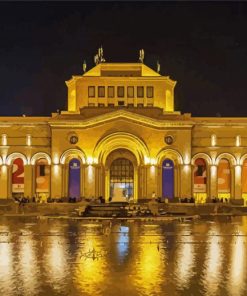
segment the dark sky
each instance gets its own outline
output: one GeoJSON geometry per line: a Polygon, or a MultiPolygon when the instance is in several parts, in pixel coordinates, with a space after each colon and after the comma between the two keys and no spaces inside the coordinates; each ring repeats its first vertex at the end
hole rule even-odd
{"type": "Polygon", "coordinates": [[[222,116],[247,116],[247,2],[92,2],[0,2],[0,115],[48,115],[58,109],[65,110],[67,105],[67,89],[64,81],[75,75],[82,73],[83,59],[87,61],[88,69],[93,66],[93,56],[102,43],[107,62],[137,62],[139,49],[145,48],[145,64],[155,69],[158,58],[161,65],[161,74],[168,75],[178,83],[175,89],[175,104],[177,110],[190,113],[194,116],[214,116],[218,113],[222,116]]]}

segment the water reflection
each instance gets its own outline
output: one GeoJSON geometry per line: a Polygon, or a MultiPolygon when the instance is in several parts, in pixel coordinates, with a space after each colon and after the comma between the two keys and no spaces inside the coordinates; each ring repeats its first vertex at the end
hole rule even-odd
{"type": "Polygon", "coordinates": [[[164,243],[164,238],[159,234],[160,230],[158,226],[154,226],[150,229],[151,228],[146,229],[145,234],[140,237],[135,251],[137,255],[136,257],[135,266],[131,267],[136,270],[136,276],[134,280],[135,285],[139,295],[160,295],[161,291],[162,291],[162,295],[166,295],[166,292],[162,290],[161,286],[166,283],[166,278],[164,275],[166,267],[166,249],[164,243]]]}
{"type": "Polygon", "coordinates": [[[219,286],[220,286],[222,279],[222,275],[223,269],[222,271],[223,252],[221,243],[222,237],[218,235],[220,234],[220,233],[217,225],[213,224],[212,226],[212,223],[208,232],[208,238],[207,242],[206,257],[204,265],[204,281],[205,295],[218,295],[219,286]]]}
{"type": "Polygon", "coordinates": [[[187,225],[186,228],[181,230],[178,235],[181,239],[180,238],[181,242],[178,245],[175,257],[176,262],[175,267],[174,273],[176,277],[177,282],[177,286],[179,289],[183,289],[187,287],[188,287],[190,280],[193,275],[193,270],[195,263],[195,251],[194,236],[192,235],[188,235],[187,225]]]}
{"type": "Polygon", "coordinates": [[[233,295],[237,295],[235,296],[244,295],[245,282],[246,272],[246,257],[245,252],[246,246],[243,244],[245,243],[243,233],[241,230],[237,235],[233,237],[233,241],[231,245],[232,248],[231,253],[231,258],[229,274],[228,288],[232,296],[233,295]]]}
{"type": "Polygon", "coordinates": [[[210,223],[206,221],[190,222],[182,224],[174,222],[158,224],[128,223],[123,224],[107,222],[103,228],[101,224],[88,224],[72,221],[65,222],[59,221],[37,221],[31,224],[29,220],[0,220],[0,287],[1,295],[71,295],[75,296],[84,295],[99,295],[116,296],[127,295],[131,296],[142,295],[223,295],[247,295],[246,278],[246,257],[247,247],[246,240],[247,230],[246,217],[242,218],[233,218],[232,222],[221,220],[210,223]]]}
{"type": "MultiPolygon", "coordinates": [[[[0,236],[0,290],[2,294],[10,295],[14,288],[12,285],[13,281],[13,276],[14,272],[13,265],[13,244],[9,243],[9,239],[7,236],[3,235],[4,236],[0,236]]],[[[7,227],[1,227],[1,231],[4,235],[4,233],[9,233],[9,228],[7,227]]]]}

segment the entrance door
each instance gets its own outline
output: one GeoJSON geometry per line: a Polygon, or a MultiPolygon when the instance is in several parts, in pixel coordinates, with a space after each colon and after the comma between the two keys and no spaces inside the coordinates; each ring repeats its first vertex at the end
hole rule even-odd
{"type": "Polygon", "coordinates": [[[70,160],[69,165],[69,188],[68,193],[69,191],[69,197],[76,197],[78,200],[80,197],[80,162],[78,159],[74,158],[70,160]]]}
{"type": "Polygon", "coordinates": [[[165,159],[162,164],[162,197],[165,197],[171,199],[174,197],[174,164],[172,160],[170,159],[165,159]]]}
{"type": "Polygon", "coordinates": [[[110,169],[110,197],[114,200],[121,199],[125,200],[124,199],[128,200],[128,199],[133,197],[134,195],[134,169],[133,165],[131,161],[125,158],[118,158],[112,162],[110,169]]]}

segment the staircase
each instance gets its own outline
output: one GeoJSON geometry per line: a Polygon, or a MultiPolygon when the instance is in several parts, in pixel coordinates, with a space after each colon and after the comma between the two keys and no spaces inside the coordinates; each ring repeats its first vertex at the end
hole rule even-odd
{"type": "Polygon", "coordinates": [[[101,204],[89,205],[85,211],[83,216],[90,217],[126,217],[128,212],[127,205],[129,204],[126,202],[118,202],[116,203],[112,202],[108,204],[101,204]]]}

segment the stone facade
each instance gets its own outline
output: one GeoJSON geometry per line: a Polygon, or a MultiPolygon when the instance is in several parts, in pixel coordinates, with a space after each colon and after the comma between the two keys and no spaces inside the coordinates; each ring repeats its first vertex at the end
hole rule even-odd
{"type": "Polygon", "coordinates": [[[245,160],[247,156],[247,118],[198,118],[174,110],[174,88],[176,83],[168,77],[163,76],[141,63],[102,63],[80,76],[74,76],[66,82],[68,89],[68,110],[53,114],[49,117],[0,117],[0,197],[4,199],[23,195],[28,197],[44,195],[46,197],[58,198],[73,195],[88,198],[103,196],[107,200],[119,194],[128,199],[141,200],[150,199],[153,195],[168,198],[172,200],[195,197],[197,202],[204,202],[212,197],[226,198],[241,204],[247,195],[247,164],[245,160]],[[77,179],[77,185],[72,185],[74,175],[77,179]],[[73,173],[72,169],[78,169],[78,173],[73,173]],[[172,178],[169,182],[165,178],[172,178]]]}

